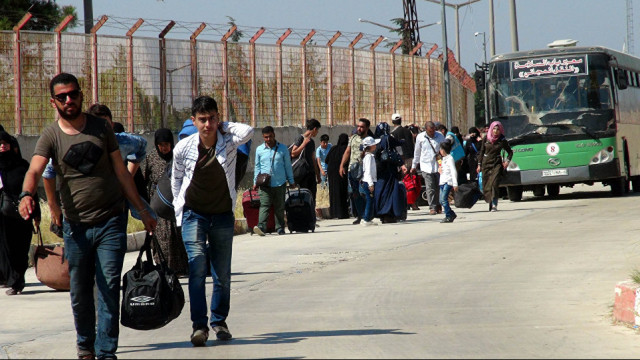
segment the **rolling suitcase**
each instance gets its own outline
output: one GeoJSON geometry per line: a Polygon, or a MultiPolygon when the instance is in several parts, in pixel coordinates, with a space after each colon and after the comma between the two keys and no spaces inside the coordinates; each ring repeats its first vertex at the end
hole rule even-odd
{"type": "MultiPolygon", "coordinates": [[[[242,198],[243,213],[246,219],[249,230],[253,233],[253,228],[258,224],[259,220],[260,198],[257,190],[249,189],[243,193],[242,198]]],[[[271,205],[267,222],[267,229],[264,230],[269,233],[275,232],[275,224],[274,209],[271,205]]]]}
{"type": "Polygon", "coordinates": [[[287,226],[290,232],[314,232],[316,224],[315,202],[311,193],[308,189],[302,188],[292,190],[287,189],[285,200],[285,209],[287,217],[287,226]]]}

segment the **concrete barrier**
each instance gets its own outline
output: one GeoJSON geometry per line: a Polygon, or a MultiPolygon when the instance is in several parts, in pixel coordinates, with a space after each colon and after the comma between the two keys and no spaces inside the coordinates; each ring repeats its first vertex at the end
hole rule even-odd
{"type": "Polygon", "coordinates": [[[615,288],[615,297],[613,313],[615,320],[631,325],[640,325],[640,314],[639,310],[640,300],[640,285],[631,280],[627,280],[618,283],[615,288]]]}

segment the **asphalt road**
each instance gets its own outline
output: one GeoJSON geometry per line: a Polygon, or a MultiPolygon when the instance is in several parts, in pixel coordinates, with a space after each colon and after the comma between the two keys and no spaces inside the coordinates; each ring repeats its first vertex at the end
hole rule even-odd
{"type": "MultiPolygon", "coordinates": [[[[410,212],[407,222],[365,228],[344,220],[323,220],[315,233],[260,237],[243,235],[234,239],[232,310],[227,322],[235,338],[226,344],[210,339],[206,348],[193,348],[188,339],[191,331],[188,302],[180,317],[162,329],[144,332],[121,327],[119,358],[637,358],[640,354],[640,336],[634,329],[614,324],[611,316],[615,283],[627,279],[634,269],[640,269],[639,227],[640,194],[617,198],[609,197],[608,188],[597,186],[562,190],[558,199],[536,198],[526,192],[522,202],[501,201],[498,213],[489,213],[483,202],[470,209],[459,209],[455,223],[439,224],[440,216],[427,216],[425,209],[410,212]]],[[[30,268],[24,295],[11,297],[0,295],[0,358],[75,358],[75,333],[67,293],[55,292],[39,284],[30,268]]],[[[128,253],[124,270],[132,267],[136,253],[128,253]]]]}

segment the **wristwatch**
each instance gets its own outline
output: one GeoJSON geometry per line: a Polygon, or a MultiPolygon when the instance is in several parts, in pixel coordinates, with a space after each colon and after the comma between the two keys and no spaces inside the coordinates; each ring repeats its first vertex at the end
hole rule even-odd
{"type": "Polygon", "coordinates": [[[22,200],[23,198],[28,196],[29,197],[33,198],[33,194],[30,192],[28,191],[24,191],[19,194],[19,200],[22,200]]]}

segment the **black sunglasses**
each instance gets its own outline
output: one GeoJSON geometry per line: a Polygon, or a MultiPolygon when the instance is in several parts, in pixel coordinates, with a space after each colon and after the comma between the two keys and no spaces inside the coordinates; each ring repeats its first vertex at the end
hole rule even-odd
{"type": "Polygon", "coordinates": [[[73,100],[75,100],[80,96],[81,92],[81,91],[77,89],[66,93],[57,94],[53,96],[53,98],[60,102],[65,102],[67,98],[68,97],[69,97],[73,100]]]}

